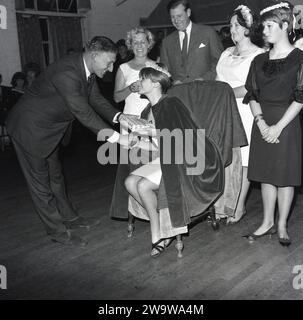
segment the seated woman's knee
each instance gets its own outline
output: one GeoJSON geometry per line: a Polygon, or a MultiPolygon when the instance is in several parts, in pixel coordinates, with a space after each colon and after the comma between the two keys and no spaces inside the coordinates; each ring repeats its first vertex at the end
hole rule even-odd
{"type": "Polygon", "coordinates": [[[147,179],[143,178],[140,180],[139,181],[137,185],[137,189],[139,193],[140,195],[140,193],[144,193],[153,189],[151,185],[151,182],[147,179]]]}
{"type": "Polygon", "coordinates": [[[130,192],[137,189],[137,180],[133,175],[129,175],[126,179],[124,183],[126,188],[128,192],[130,192]]]}

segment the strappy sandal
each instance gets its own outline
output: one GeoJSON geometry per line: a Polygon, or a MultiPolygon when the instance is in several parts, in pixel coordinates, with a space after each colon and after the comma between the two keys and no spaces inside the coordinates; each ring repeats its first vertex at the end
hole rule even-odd
{"type": "Polygon", "coordinates": [[[165,249],[165,246],[159,244],[164,241],[161,239],[156,242],[157,243],[152,244],[152,250],[150,256],[151,254],[151,257],[155,258],[159,256],[165,249]]]}
{"type": "Polygon", "coordinates": [[[174,240],[176,238],[172,237],[171,238],[165,239],[164,242],[164,247],[167,248],[169,247],[174,240]]]}

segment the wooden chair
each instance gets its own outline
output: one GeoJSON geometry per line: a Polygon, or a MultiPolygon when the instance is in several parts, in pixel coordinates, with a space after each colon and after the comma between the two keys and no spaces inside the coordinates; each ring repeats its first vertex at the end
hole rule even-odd
{"type": "MultiPolygon", "coordinates": [[[[214,206],[212,206],[200,215],[196,217],[193,218],[191,224],[189,228],[205,218],[209,219],[209,220],[214,231],[218,231],[220,226],[218,218],[217,220],[214,206]]],[[[129,238],[133,237],[134,232],[135,228],[135,222],[136,218],[130,213],[129,212],[128,216],[127,237],[129,238]]],[[[182,252],[184,248],[184,244],[182,240],[182,236],[183,235],[180,234],[176,235],[176,240],[175,247],[177,251],[177,254],[178,258],[182,258],[183,255],[182,252]]]]}

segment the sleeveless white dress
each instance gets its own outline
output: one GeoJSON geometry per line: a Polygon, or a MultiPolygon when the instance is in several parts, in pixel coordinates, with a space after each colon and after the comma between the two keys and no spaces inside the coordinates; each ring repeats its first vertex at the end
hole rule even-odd
{"type": "MultiPolygon", "coordinates": [[[[155,184],[160,185],[162,174],[160,160],[159,154],[155,159],[148,163],[131,172],[131,174],[143,177],[149,180],[155,184]]],[[[153,117],[152,109],[151,109],[149,114],[147,120],[150,123],[155,124],[154,115],[153,117]]],[[[158,141],[156,137],[154,137],[153,140],[155,145],[158,146],[158,141]]]]}
{"type": "MultiPolygon", "coordinates": [[[[136,93],[131,93],[125,100],[125,106],[123,112],[123,113],[136,115],[140,115],[141,113],[148,104],[150,102],[145,98],[141,98],[140,94],[135,92],[136,93]]],[[[130,67],[128,63],[122,63],[119,68],[122,72],[125,79],[126,85],[127,86],[136,81],[139,80],[139,70],[135,70],[130,67]]]]}
{"type": "MultiPolygon", "coordinates": [[[[245,85],[246,79],[249,71],[250,65],[254,57],[264,52],[264,49],[256,47],[256,50],[248,55],[244,56],[238,56],[233,54],[235,47],[230,47],[225,50],[221,55],[216,68],[217,75],[216,80],[222,81],[227,83],[233,88],[245,85]]],[[[237,104],[239,112],[247,137],[248,142],[250,143],[252,127],[253,123],[253,116],[249,106],[242,103],[243,98],[237,98],[237,104]]],[[[249,150],[249,146],[241,147],[242,165],[248,167],[249,150]]]]}

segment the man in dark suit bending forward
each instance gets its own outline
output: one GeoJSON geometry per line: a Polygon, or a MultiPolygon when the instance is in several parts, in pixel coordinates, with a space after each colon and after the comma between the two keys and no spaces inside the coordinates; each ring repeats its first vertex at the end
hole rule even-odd
{"type": "MultiPolygon", "coordinates": [[[[98,224],[101,220],[91,220],[79,217],[73,208],[67,196],[61,166],[58,155],[59,145],[74,119],[78,119],[83,125],[97,134],[101,129],[111,128],[102,118],[112,124],[122,119],[127,120],[127,116],[121,114],[106,101],[99,91],[95,76],[102,78],[106,71],[112,71],[117,51],[115,44],[109,39],[105,37],[95,37],[89,43],[85,52],[67,56],[50,65],[36,80],[11,111],[6,124],[13,143],[32,198],[37,212],[48,234],[53,241],[68,245],[85,246],[86,242],[81,238],[74,235],[69,231],[81,227],[86,228],[98,224]]],[[[112,130],[112,135],[108,138],[108,142],[118,142],[123,145],[129,146],[128,138],[112,130]]]]}

